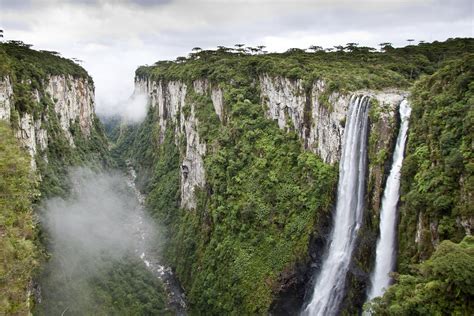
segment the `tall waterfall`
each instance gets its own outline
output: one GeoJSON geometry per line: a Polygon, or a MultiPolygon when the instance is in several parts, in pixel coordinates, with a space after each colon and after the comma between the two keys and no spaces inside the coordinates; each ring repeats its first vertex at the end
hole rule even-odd
{"type": "Polygon", "coordinates": [[[366,168],[367,162],[367,140],[369,97],[365,96],[353,97],[350,103],[344,137],[343,149],[339,167],[339,178],[335,216],[329,244],[321,270],[317,280],[311,300],[301,315],[336,315],[344,295],[345,281],[357,235],[363,216],[366,168]]]}
{"type": "Polygon", "coordinates": [[[390,285],[391,280],[389,273],[393,271],[395,260],[396,219],[397,217],[397,206],[399,198],[400,178],[400,173],[404,156],[404,151],[407,135],[409,120],[411,109],[409,103],[404,99],[400,105],[400,110],[401,124],[395,148],[391,170],[387,181],[382,200],[380,215],[380,236],[377,243],[376,254],[376,263],[375,268],[371,277],[371,287],[368,296],[369,299],[382,295],[385,289],[390,285]]]}

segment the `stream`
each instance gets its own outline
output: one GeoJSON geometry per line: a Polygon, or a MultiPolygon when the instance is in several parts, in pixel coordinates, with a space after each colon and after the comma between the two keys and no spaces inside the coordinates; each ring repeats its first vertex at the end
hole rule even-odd
{"type": "Polygon", "coordinates": [[[144,263],[151,273],[162,281],[163,284],[168,297],[168,304],[171,310],[175,312],[176,315],[182,316],[186,315],[186,305],[184,292],[170,267],[162,266],[158,257],[150,248],[149,242],[153,239],[154,233],[153,234],[154,227],[145,221],[147,217],[145,207],[144,208],[145,199],[144,195],[138,190],[135,184],[136,178],[136,172],[128,163],[127,184],[134,194],[139,202],[137,207],[134,211],[135,216],[132,224],[135,232],[138,237],[138,240],[135,252],[144,263]]]}

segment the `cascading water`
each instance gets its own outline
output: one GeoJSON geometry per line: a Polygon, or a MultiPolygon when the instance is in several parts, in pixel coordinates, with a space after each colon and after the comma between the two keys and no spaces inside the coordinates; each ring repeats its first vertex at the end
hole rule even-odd
{"type": "Polygon", "coordinates": [[[301,315],[334,315],[338,312],[340,303],[344,295],[345,281],[357,235],[363,216],[367,159],[367,146],[368,120],[369,97],[365,96],[353,97],[350,102],[345,131],[343,148],[339,168],[339,179],[337,196],[336,211],[329,246],[319,275],[317,279],[312,298],[301,315]]]}
{"type": "Polygon", "coordinates": [[[393,270],[395,259],[395,248],[396,228],[397,206],[399,198],[400,178],[400,173],[404,156],[404,151],[407,135],[409,120],[411,109],[409,103],[404,99],[400,105],[400,110],[401,124],[394,152],[391,170],[387,181],[382,200],[380,215],[380,236],[377,243],[376,254],[376,263],[375,268],[371,277],[371,287],[368,296],[369,300],[382,295],[385,289],[390,285],[391,279],[389,275],[393,270]]]}

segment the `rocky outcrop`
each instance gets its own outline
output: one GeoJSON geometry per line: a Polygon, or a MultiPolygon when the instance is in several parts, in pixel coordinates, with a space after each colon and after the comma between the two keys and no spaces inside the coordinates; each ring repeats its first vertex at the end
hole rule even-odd
{"type": "MultiPolygon", "coordinates": [[[[160,129],[160,143],[164,140],[165,131],[170,127],[174,128],[175,141],[177,145],[184,145],[184,151],[181,165],[181,207],[188,209],[196,208],[195,189],[204,187],[205,183],[205,174],[203,158],[206,152],[206,145],[201,139],[198,132],[199,122],[195,113],[195,105],[191,98],[187,99],[187,95],[189,87],[184,83],[180,81],[156,81],[139,78],[137,78],[135,84],[135,93],[145,93],[148,97],[150,106],[156,109],[157,119],[160,129]]],[[[212,100],[215,111],[221,120],[224,120],[223,91],[218,87],[214,87],[205,79],[193,81],[192,88],[196,94],[208,94],[212,100]]]]}
{"type": "Polygon", "coordinates": [[[186,141],[186,147],[184,157],[182,162],[181,183],[181,206],[188,209],[192,209],[196,207],[195,193],[194,190],[198,187],[204,187],[205,181],[204,163],[203,158],[206,152],[206,144],[200,140],[200,137],[197,131],[198,125],[199,123],[195,115],[195,109],[194,104],[191,104],[191,110],[189,116],[183,120],[183,128],[186,141]]]}
{"type": "MultiPolygon", "coordinates": [[[[304,142],[306,148],[318,155],[327,163],[334,164],[340,159],[343,135],[348,104],[352,95],[367,95],[390,110],[385,112],[383,119],[394,117],[399,103],[407,96],[405,92],[394,90],[379,91],[361,90],[350,93],[330,92],[322,79],[314,82],[310,89],[305,88],[302,80],[293,80],[281,77],[271,77],[267,75],[260,76],[261,97],[268,117],[278,122],[279,127],[283,129],[294,130],[304,142]]],[[[371,122],[371,130],[377,122],[371,122]]],[[[388,137],[392,137],[391,133],[388,137]]]]}
{"type": "MultiPolygon", "coordinates": [[[[35,156],[39,150],[45,150],[47,147],[47,131],[42,128],[42,124],[41,120],[34,120],[33,116],[28,113],[24,113],[19,120],[18,128],[16,131],[16,135],[20,142],[23,147],[27,150],[31,157],[31,166],[33,170],[36,170],[36,165],[35,156]]],[[[47,156],[42,157],[47,160],[47,156]]]]}
{"type": "Polygon", "coordinates": [[[54,109],[58,116],[62,130],[64,131],[66,137],[71,145],[74,146],[74,141],[69,129],[73,122],[78,121],[80,127],[83,134],[89,136],[92,127],[94,110],[94,90],[92,84],[89,83],[87,79],[76,79],[71,76],[49,76],[46,89],[54,103],[54,109]]]}
{"type": "Polygon", "coordinates": [[[463,216],[457,218],[457,224],[463,228],[466,236],[470,236],[472,235],[472,231],[474,228],[474,216],[463,216]]]}
{"type": "Polygon", "coordinates": [[[10,110],[12,105],[13,89],[12,84],[10,79],[7,75],[6,77],[0,78],[0,120],[9,120],[10,118],[10,110]]]}
{"type": "MultiPolygon", "coordinates": [[[[94,94],[93,85],[85,78],[74,78],[71,76],[48,76],[45,81],[45,94],[43,97],[38,90],[33,90],[32,94],[32,98],[35,102],[39,103],[42,97],[48,98],[50,102],[54,105],[54,112],[57,117],[62,131],[72,147],[75,146],[73,136],[70,129],[74,121],[78,123],[83,134],[89,136],[93,124],[94,110],[94,94]]],[[[36,117],[32,113],[24,112],[19,114],[16,122],[12,122],[12,126],[14,126],[16,135],[23,147],[27,150],[31,157],[31,166],[34,171],[36,167],[35,157],[39,151],[44,151],[48,145],[48,133],[45,124],[50,118],[45,114],[49,112],[44,111],[44,114],[36,117]]],[[[11,120],[11,110],[13,106],[13,86],[9,77],[4,77],[0,82],[0,120],[11,120]]],[[[42,156],[47,162],[47,155],[42,156]]]]}
{"type": "Polygon", "coordinates": [[[224,99],[223,95],[223,91],[220,87],[209,84],[211,83],[206,79],[202,79],[193,81],[193,87],[195,92],[202,95],[205,94],[210,94],[210,95],[214,109],[220,120],[223,121],[224,119],[224,105],[223,103],[224,99]]]}

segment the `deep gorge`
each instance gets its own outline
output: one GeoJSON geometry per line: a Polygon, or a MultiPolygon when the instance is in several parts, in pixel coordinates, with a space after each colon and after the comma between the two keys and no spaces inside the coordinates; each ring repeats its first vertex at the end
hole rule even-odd
{"type": "MultiPolygon", "coordinates": [[[[0,64],[0,118],[2,122],[2,145],[23,159],[5,158],[0,170],[7,180],[9,161],[23,164],[18,170],[25,178],[30,168],[36,177],[21,208],[13,206],[11,216],[27,213],[29,225],[36,227],[15,238],[27,240],[31,257],[17,279],[4,280],[0,289],[10,287],[9,302],[0,312],[21,313],[41,303],[35,300],[40,274],[49,257],[47,233],[33,219],[31,211],[55,195],[67,199],[73,187],[67,180],[70,166],[85,166],[97,171],[123,170],[131,166],[137,171],[135,185],[145,198],[144,205],[150,217],[159,224],[161,235],[160,264],[171,267],[186,295],[187,312],[192,315],[260,314],[295,315],[306,310],[309,315],[360,314],[367,297],[375,264],[381,206],[402,120],[399,113],[400,103],[408,101],[412,109],[403,164],[401,169],[395,249],[394,286],[369,306],[373,314],[470,313],[474,291],[468,280],[474,275],[472,191],[472,114],[474,66],[473,39],[453,39],[376,52],[358,50],[331,53],[295,51],[279,54],[251,55],[220,50],[195,52],[184,61],[163,61],[136,69],[135,94],[145,95],[148,103],[146,118],[140,124],[104,118],[101,122],[94,113],[94,86],[88,74],[74,62],[15,43],[0,43],[0,56],[9,62],[0,64]],[[344,265],[337,288],[337,300],[331,311],[307,309],[313,298],[321,298],[319,278],[326,277],[325,260],[344,265]],[[332,239],[332,230],[338,231],[339,204],[349,203],[352,195],[345,191],[343,169],[352,174],[359,169],[357,194],[358,216],[354,223],[349,223],[332,239]],[[360,149],[344,157],[345,138],[352,127],[354,134],[366,128],[359,141],[364,150],[356,167],[339,167],[340,160],[352,161],[360,149]],[[352,229],[349,251],[342,262],[324,255],[347,229],[352,229]],[[364,104],[366,124],[355,124],[351,119],[352,104],[364,104]]],[[[107,313],[125,311],[114,303],[128,294],[130,313],[173,313],[161,282],[151,283],[145,267],[134,260],[121,262],[120,275],[110,275],[112,282],[102,276],[94,281],[104,300],[96,302],[91,311],[107,313]],[[134,279],[147,283],[145,295],[133,297],[140,285],[127,292],[128,271],[135,271],[134,279]],[[108,298],[114,288],[124,286],[124,292],[108,298]],[[145,304],[148,297],[157,299],[153,306],[145,304]]],[[[17,184],[6,182],[2,190],[15,192],[17,184]]],[[[354,216],[354,205],[348,204],[346,216],[354,216]]],[[[4,265],[17,265],[13,253],[4,265]]]]}

